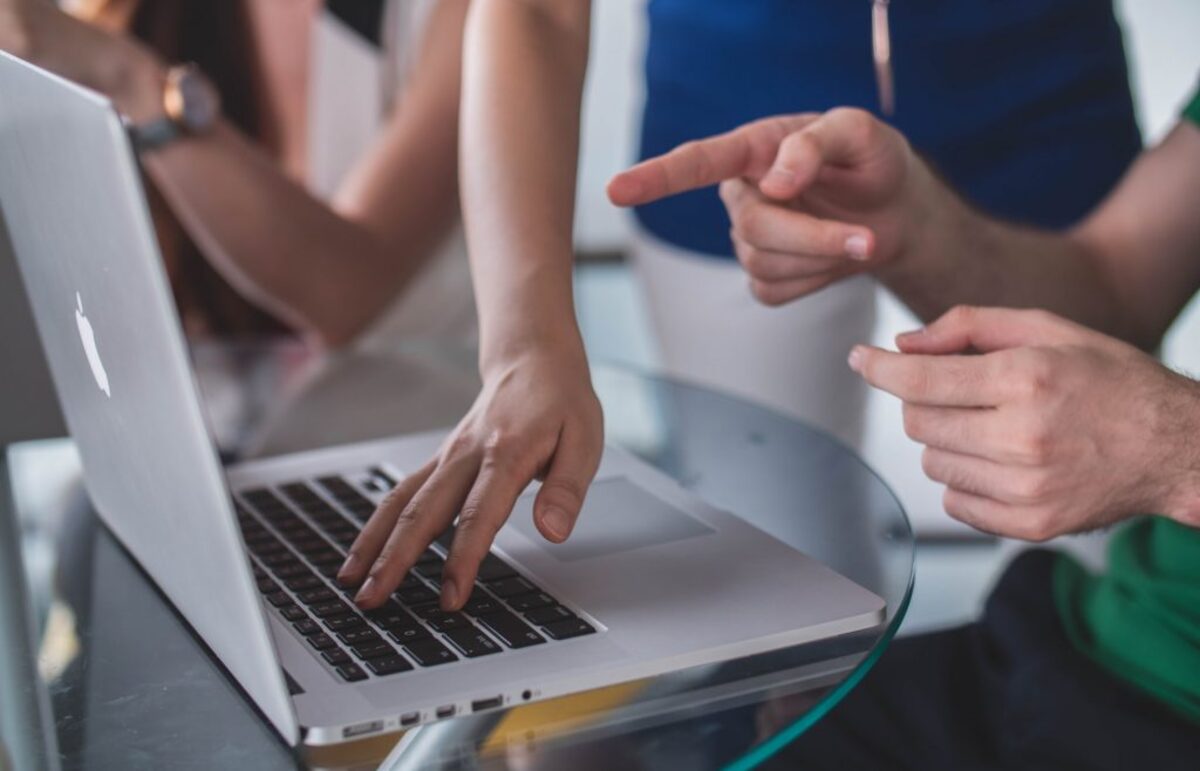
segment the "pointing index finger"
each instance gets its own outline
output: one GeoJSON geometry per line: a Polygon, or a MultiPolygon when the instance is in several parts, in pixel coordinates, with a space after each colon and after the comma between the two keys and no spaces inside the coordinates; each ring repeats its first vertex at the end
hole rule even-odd
{"type": "Polygon", "coordinates": [[[736,177],[760,178],[772,165],[779,145],[789,133],[798,130],[816,119],[815,115],[805,114],[764,119],[714,137],[685,143],[665,154],[644,161],[614,177],[607,186],[610,201],[619,206],[636,206],[680,193],[709,186],[736,177]]]}

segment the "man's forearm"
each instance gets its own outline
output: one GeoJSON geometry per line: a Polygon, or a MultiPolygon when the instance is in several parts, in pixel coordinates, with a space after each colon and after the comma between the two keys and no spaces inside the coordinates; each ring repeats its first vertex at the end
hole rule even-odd
{"type": "Polygon", "coordinates": [[[1071,232],[1055,233],[999,221],[972,208],[931,172],[922,161],[914,164],[910,191],[913,231],[897,258],[877,271],[878,278],[924,321],[933,320],[955,305],[982,305],[1046,309],[1106,333],[1141,344],[1125,319],[1104,263],[1088,243],[1071,232]]]}
{"type": "Polygon", "coordinates": [[[464,213],[481,322],[481,355],[485,370],[492,361],[502,361],[526,345],[580,349],[572,296],[572,227],[581,99],[588,47],[588,8],[582,0],[534,2],[530,0],[481,0],[473,4],[467,26],[461,137],[461,183],[464,213]]]}

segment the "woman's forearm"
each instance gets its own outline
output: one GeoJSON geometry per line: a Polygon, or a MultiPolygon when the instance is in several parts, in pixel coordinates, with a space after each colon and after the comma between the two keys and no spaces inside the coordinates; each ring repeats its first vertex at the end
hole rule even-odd
{"type": "Polygon", "coordinates": [[[572,224],[579,136],[579,116],[588,49],[589,4],[583,0],[476,0],[469,14],[465,47],[461,141],[461,180],[464,214],[481,322],[481,364],[485,370],[529,348],[552,348],[582,354],[572,298],[572,224]]]}
{"type": "MultiPolygon", "coordinates": [[[[209,261],[247,298],[329,345],[339,345],[353,338],[387,305],[421,263],[422,251],[395,248],[360,224],[331,209],[285,175],[276,163],[230,126],[221,123],[209,136],[180,142],[145,157],[145,167],[177,217],[209,261]]],[[[430,220],[416,223],[418,228],[432,224],[430,220]]],[[[396,215],[408,213],[397,206],[396,215]]]]}
{"type": "Polygon", "coordinates": [[[457,126],[462,34],[466,0],[446,0],[432,13],[414,73],[407,84],[404,103],[328,205],[318,200],[289,178],[275,162],[229,125],[222,125],[209,136],[182,141],[147,156],[146,167],[178,217],[209,260],[247,297],[330,346],[349,342],[381,313],[434,253],[457,217],[457,126]]]}

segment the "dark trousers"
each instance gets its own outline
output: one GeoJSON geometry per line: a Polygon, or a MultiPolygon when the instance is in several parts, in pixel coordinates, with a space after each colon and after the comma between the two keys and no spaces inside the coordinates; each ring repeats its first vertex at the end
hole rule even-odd
{"type": "Polygon", "coordinates": [[[954,630],[896,640],[858,687],[813,728],[766,765],[773,769],[954,769],[958,771],[990,769],[1145,769],[1149,770],[1200,769],[1200,726],[1176,715],[1150,697],[1110,675],[1073,648],[1062,629],[1051,595],[1054,553],[1042,550],[1023,553],[1010,565],[989,599],[981,621],[954,630]]]}

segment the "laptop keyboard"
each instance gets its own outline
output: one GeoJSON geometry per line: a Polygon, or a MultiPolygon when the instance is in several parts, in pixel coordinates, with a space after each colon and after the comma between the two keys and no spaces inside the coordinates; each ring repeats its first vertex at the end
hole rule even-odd
{"type": "MultiPolygon", "coordinates": [[[[312,652],[345,681],[356,682],[562,640],[594,633],[595,627],[519,573],[496,554],[488,554],[480,567],[477,582],[462,612],[446,613],[438,605],[442,567],[454,530],[447,531],[424,553],[386,604],[372,611],[361,611],[351,601],[357,589],[340,587],[335,578],[350,546],[377,506],[343,476],[329,476],[242,492],[235,506],[259,591],[268,605],[302,637],[312,652]]],[[[378,490],[394,486],[395,480],[380,468],[369,470],[369,485],[378,490]]]]}

